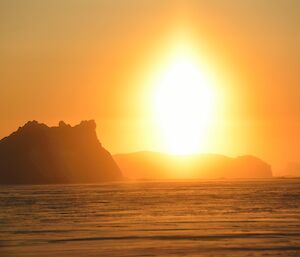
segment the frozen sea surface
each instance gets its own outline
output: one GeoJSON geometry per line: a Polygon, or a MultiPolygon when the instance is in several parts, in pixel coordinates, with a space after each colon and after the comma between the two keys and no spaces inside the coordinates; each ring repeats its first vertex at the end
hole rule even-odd
{"type": "Polygon", "coordinates": [[[0,186],[0,257],[32,256],[41,257],[54,257],[149,256],[264,256],[300,256],[300,179],[272,179],[270,180],[257,180],[183,181],[131,182],[91,185],[51,185],[29,186],[0,186]]]}

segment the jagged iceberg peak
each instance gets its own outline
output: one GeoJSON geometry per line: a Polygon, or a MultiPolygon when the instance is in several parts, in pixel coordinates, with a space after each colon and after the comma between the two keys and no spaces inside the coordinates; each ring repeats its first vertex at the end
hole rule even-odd
{"type": "Polygon", "coordinates": [[[58,126],[51,127],[34,120],[28,122],[10,135],[0,141],[0,184],[20,184],[75,183],[95,183],[99,182],[120,180],[123,178],[122,173],[110,154],[101,144],[97,137],[96,130],[96,122],[93,120],[86,120],[81,122],[73,127],[63,121],[59,122],[58,126]]]}

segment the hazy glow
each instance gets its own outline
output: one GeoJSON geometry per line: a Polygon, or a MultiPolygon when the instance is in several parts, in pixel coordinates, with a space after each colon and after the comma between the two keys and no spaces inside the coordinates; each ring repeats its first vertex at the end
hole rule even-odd
{"type": "Polygon", "coordinates": [[[201,68],[196,52],[192,49],[190,45],[181,43],[173,50],[172,54],[160,73],[157,82],[157,89],[155,95],[155,104],[156,116],[164,138],[167,144],[168,151],[174,154],[187,154],[199,152],[204,145],[204,140],[211,121],[214,108],[214,95],[210,80],[201,68]]]}

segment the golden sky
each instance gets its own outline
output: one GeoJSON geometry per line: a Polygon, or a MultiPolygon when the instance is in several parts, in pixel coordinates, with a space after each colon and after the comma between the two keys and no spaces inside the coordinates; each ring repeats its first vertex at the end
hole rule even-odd
{"type": "Polygon", "coordinates": [[[214,80],[215,103],[214,116],[210,123],[199,151],[225,154],[233,156],[252,153],[281,168],[289,161],[300,161],[300,53],[299,48],[300,0],[230,0],[195,1],[111,0],[94,1],[64,0],[1,0],[0,6],[0,138],[5,136],[27,121],[35,119],[53,126],[61,120],[74,124],[84,119],[96,119],[98,126],[98,136],[105,147],[113,153],[147,150],[166,151],[165,146],[155,118],[154,94],[156,89],[155,76],[166,69],[167,57],[178,42],[187,41],[187,49],[193,49],[192,55],[199,65],[200,71],[206,70],[214,80]]]}

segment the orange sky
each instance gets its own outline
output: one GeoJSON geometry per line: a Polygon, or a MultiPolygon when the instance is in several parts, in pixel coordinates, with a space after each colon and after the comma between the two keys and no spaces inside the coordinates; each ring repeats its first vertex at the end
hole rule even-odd
{"type": "Polygon", "coordinates": [[[271,163],[278,169],[283,168],[288,161],[300,161],[300,98],[299,53],[300,37],[298,29],[300,22],[300,1],[295,0],[203,1],[152,1],[148,0],[84,1],[75,0],[71,1],[29,1],[3,0],[0,4],[0,123],[0,137],[3,137],[27,121],[34,119],[54,126],[61,119],[73,124],[83,119],[96,119],[98,126],[98,134],[102,143],[113,153],[147,150],[163,151],[162,140],[152,119],[150,95],[152,91],[151,85],[147,81],[172,42],[172,34],[180,27],[187,28],[195,45],[200,48],[201,57],[208,61],[212,71],[221,82],[217,89],[218,93],[226,100],[218,105],[218,115],[210,129],[210,134],[202,151],[221,153],[232,156],[251,153],[260,157],[271,163]]]}

